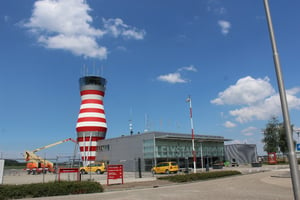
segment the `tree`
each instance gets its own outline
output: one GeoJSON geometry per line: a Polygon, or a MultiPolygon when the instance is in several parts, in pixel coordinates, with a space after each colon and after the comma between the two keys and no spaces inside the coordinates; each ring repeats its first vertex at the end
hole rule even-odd
{"type": "MultiPolygon", "coordinates": [[[[279,147],[280,151],[284,154],[287,154],[288,152],[288,147],[287,140],[286,131],[285,127],[283,123],[281,123],[279,127],[279,147]]],[[[293,142],[294,148],[296,144],[296,142],[294,139],[293,142]]],[[[291,125],[291,130],[293,134],[293,125],[291,125]]]]}
{"type": "Polygon", "coordinates": [[[279,148],[279,136],[278,132],[279,122],[276,116],[271,117],[271,118],[263,131],[264,137],[262,140],[262,141],[264,144],[264,151],[269,152],[267,153],[278,152],[279,148]]]}
{"type": "MultiPolygon", "coordinates": [[[[271,118],[263,131],[264,137],[262,140],[262,141],[264,144],[264,150],[269,153],[276,152],[280,152],[284,154],[288,153],[288,146],[287,142],[286,131],[283,123],[279,123],[279,122],[276,116],[271,117],[271,118]]],[[[293,130],[293,125],[291,125],[291,130],[293,130]]],[[[294,143],[294,147],[296,143],[296,141],[295,140],[294,143]]]]}

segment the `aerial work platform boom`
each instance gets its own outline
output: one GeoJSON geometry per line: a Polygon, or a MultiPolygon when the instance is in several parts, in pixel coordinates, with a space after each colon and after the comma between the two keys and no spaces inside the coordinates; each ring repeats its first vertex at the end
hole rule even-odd
{"type": "Polygon", "coordinates": [[[64,143],[68,141],[71,141],[77,144],[77,141],[71,138],[66,139],[62,140],[61,140],[57,142],[38,148],[32,151],[25,151],[24,157],[25,155],[25,160],[27,161],[26,168],[28,174],[38,174],[42,172],[44,173],[49,172],[55,172],[55,170],[53,162],[47,160],[41,157],[36,155],[35,153],[41,150],[42,150],[64,143]]]}
{"type": "Polygon", "coordinates": [[[73,141],[71,142],[77,143],[77,141],[71,138],[70,138],[63,140],[50,144],[36,149],[31,152],[34,153],[35,153],[41,150],[49,148],[55,146],[59,144],[61,144],[68,141],[73,141]]]}

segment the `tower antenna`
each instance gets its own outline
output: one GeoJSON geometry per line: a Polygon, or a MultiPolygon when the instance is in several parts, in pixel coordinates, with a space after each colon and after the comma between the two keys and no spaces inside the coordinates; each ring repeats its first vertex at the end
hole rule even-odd
{"type": "Polygon", "coordinates": [[[93,63],[93,74],[96,75],[96,71],[95,60],[93,63]]]}
{"type": "Polygon", "coordinates": [[[130,109],[130,114],[129,125],[130,135],[133,135],[133,126],[132,113],[132,109],[130,109]]]}
{"type": "Polygon", "coordinates": [[[145,127],[144,132],[150,131],[149,130],[149,121],[147,113],[145,115],[145,127]]]}

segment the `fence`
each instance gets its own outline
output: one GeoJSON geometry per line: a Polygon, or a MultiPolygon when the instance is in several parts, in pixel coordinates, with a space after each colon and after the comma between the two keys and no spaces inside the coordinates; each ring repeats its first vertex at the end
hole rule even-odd
{"type": "MultiPolygon", "coordinates": [[[[15,162],[15,160],[9,159],[4,159],[6,164],[4,168],[3,179],[2,184],[22,184],[39,183],[43,183],[61,180],[72,181],[77,181],[77,173],[62,173],[59,178],[57,171],[51,172],[46,172],[42,171],[41,173],[32,173],[28,174],[26,167],[26,162],[22,159],[16,159],[20,162],[15,162]]],[[[124,169],[124,182],[133,182],[142,180],[153,180],[155,179],[149,170],[149,172],[142,170],[139,171],[139,159],[127,161],[118,161],[123,165],[127,167],[127,170],[124,169]]],[[[55,169],[62,168],[79,168],[82,164],[77,160],[68,159],[64,158],[60,158],[50,159],[46,159],[54,163],[55,169]]],[[[93,180],[105,185],[107,182],[107,171],[103,174],[97,174],[94,172],[86,174],[81,174],[79,178],[83,181],[88,180],[93,180]]],[[[141,163],[143,166],[144,164],[142,161],[141,163]]]]}

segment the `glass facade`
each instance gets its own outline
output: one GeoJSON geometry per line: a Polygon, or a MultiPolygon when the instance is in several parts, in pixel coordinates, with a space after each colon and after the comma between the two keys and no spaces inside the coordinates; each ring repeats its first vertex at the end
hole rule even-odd
{"type": "MultiPolygon", "coordinates": [[[[192,145],[191,141],[161,140],[156,140],[155,143],[155,154],[154,153],[153,151],[154,145],[152,141],[152,149],[149,145],[146,150],[147,154],[147,155],[151,155],[152,152],[152,156],[153,158],[154,154],[156,158],[164,158],[185,157],[192,157],[192,145]]],[[[224,155],[224,144],[219,142],[203,142],[202,145],[202,156],[219,157],[223,157],[224,155]]],[[[201,157],[201,143],[199,142],[195,142],[195,149],[197,157],[201,157]]]]}
{"type": "Polygon", "coordinates": [[[144,154],[144,158],[147,159],[153,159],[154,157],[154,139],[147,139],[149,140],[144,140],[143,144],[144,148],[143,150],[144,154]]]}
{"type": "MultiPolygon", "coordinates": [[[[162,161],[169,161],[173,160],[178,162],[179,164],[187,159],[191,161],[193,156],[192,153],[192,144],[191,140],[162,139],[149,139],[143,141],[144,147],[144,160],[153,160],[154,163],[162,161]]],[[[224,142],[209,142],[211,141],[203,142],[199,142],[195,141],[195,148],[198,166],[202,166],[202,161],[203,165],[208,162],[210,166],[214,161],[224,161],[224,142]]]]}

